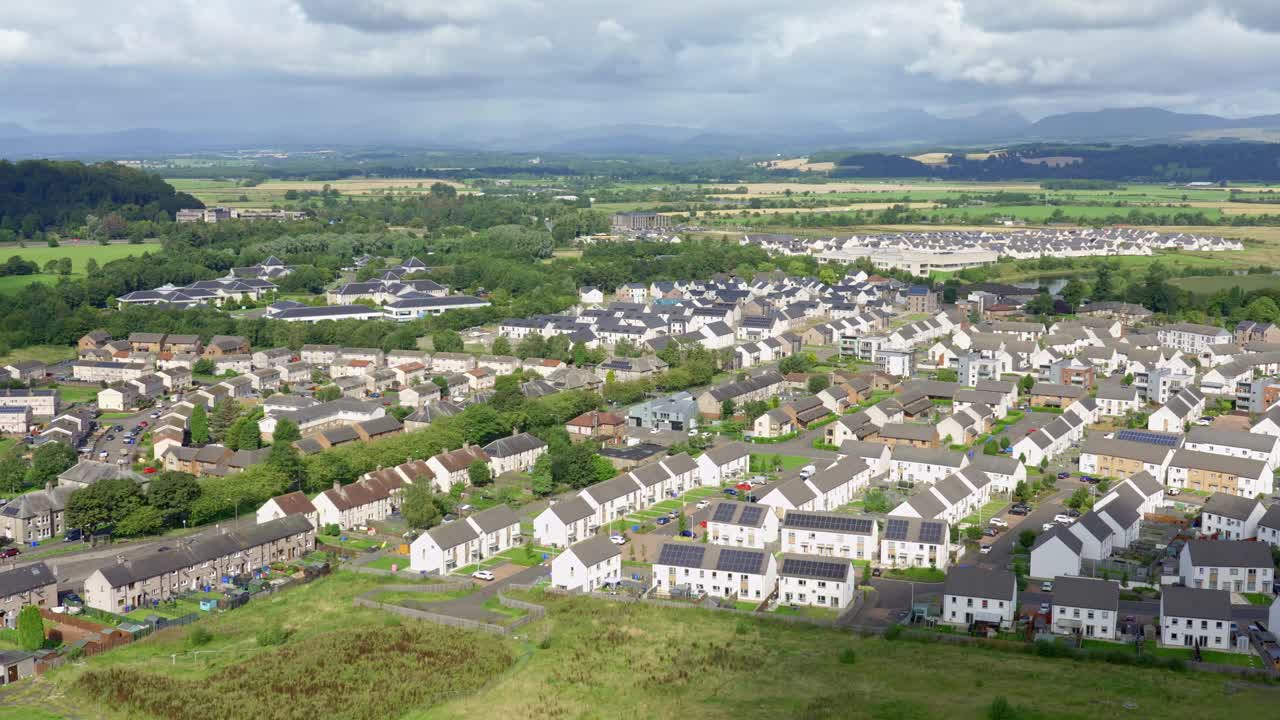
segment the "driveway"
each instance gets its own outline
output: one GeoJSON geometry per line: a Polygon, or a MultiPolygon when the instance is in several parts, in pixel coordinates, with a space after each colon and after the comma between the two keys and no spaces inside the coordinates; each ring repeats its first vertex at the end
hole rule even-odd
{"type": "Polygon", "coordinates": [[[494,597],[504,588],[514,584],[531,584],[540,578],[550,573],[550,568],[540,565],[521,569],[503,577],[502,571],[511,565],[493,570],[498,579],[480,584],[477,590],[462,598],[436,603],[424,604],[423,609],[437,613],[465,619],[488,623],[499,623],[507,618],[484,608],[483,603],[494,597]]]}
{"type": "Polygon", "coordinates": [[[1039,534],[1044,523],[1052,522],[1054,516],[1065,511],[1064,503],[1074,490],[1083,484],[1074,480],[1069,479],[1058,481],[1058,489],[1050,496],[1044,500],[1027,516],[1012,515],[1006,510],[996,516],[1005,520],[1011,526],[1001,532],[990,545],[991,549],[987,555],[977,555],[976,564],[989,566],[1000,569],[1005,569],[1012,556],[1014,543],[1018,542],[1018,535],[1024,530],[1029,529],[1039,534]]]}

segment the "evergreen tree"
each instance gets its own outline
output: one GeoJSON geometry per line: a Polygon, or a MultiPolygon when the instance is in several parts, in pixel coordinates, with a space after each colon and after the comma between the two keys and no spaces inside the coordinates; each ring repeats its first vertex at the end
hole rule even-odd
{"type": "Polygon", "coordinates": [[[209,421],[205,407],[200,403],[196,403],[189,421],[190,433],[192,443],[196,445],[202,445],[208,443],[210,439],[209,421]]]}
{"type": "Polygon", "coordinates": [[[44,621],[36,605],[24,605],[19,612],[16,625],[19,643],[23,650],[30,651],[40,650],[43,646],[45,641],[44,621]]]}

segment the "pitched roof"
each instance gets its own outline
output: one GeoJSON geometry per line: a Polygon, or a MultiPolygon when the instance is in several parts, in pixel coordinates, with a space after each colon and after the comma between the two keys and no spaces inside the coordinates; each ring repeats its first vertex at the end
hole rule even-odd
{"type": "Polygon", "coordinates": [[[581,561],[585,566],[590,567],[622,554],[621,548],[613,543],[607,535],[597,534],[580,541],[570,546],[566,552],[571,553],[581,561]]]}
{"type": "Polygon", "coordinates": [[[1013,573],[1003,570],[986,569],[973,566],[952,566],[947,573],[943,594],[960,596],[1012,601],[1016,594],[1016,579],[1013,573]]]}
{"type": "Polygon", "coordinates": [[[741,442],[736,441],[712,447],[703,454],[717,466],[725,465],[735,460],[749,456],[749,450],[745,444],[741,442]]]}
{"type": "Polygon", "coordinates": [[[1190,540],[1184,547],[1184,552],[1190,553],[1191,564],[1195,566],[1214,567],[1273,567],[1269,544],[1252,541],[1236,541],[1190,540]]]}
{"type": "Polygon", "coordinates": [[[0,572],[0,599],[50,585],[56,585],[57,579],[47,565],[43,562],[37,562],[28,566],[0,572]]]}
{"type": "Polygon", "coordinates": [[[1243,521],[1247,519],[1261,504],[1259,500],[1218,492],[1210,496],[1202,506],[1202,512],[1214,514],[1243,521]]]}
{"type": "Polygon", "coordinates": [[[460,519],[428,529],[427,533],[431,538],[443,551],[479,538],[479,534],[475,530],[465,519],[460,519]]]}
{"type": "Polygon", "coordinates": [[[1053,528],[1038,535],[1031,549],[1033,551],[1052,540],[1056,538],[1060,540],[1073,552],[1078,555],[1083,551],[1083,544],[1082,540],[1071,532],[1065,526],[1055,525],[1053,528]]]}
{"type": "Polygon", "coordinates": [[[1113,611],[1118,611],[1119,603],[1119,584],[1105,580],[1065,576],[1059,576],[1054,579],[1053,604],[1061,606],[1087,608],[1113,611]]]}
{"type": "Polygon", "coordinates": [[[1162,589],[1161,598],[1161,616],[1166,617],[1180,617],[1228,621],[1232,619],[1231,597],[1229,591],[1177,586],[1168,586],[1162,589]]]}
{"type": "Polygon", "coordinates": [[[518,525],[520,521],[518,516],[506,504],[500,504],[469,516],[469,520],[475,523],[486,533],[494,532],[513,525],[518,525]]]}
{"type": "Polygon", "coordinates": [[[1234,457],[1184,449],[1174,450],[1173,456],[1169,463],[1170,467],[1186,467],[1231,475],[1253,478],[1261,477],[1268,469],[1265,462],[1251,459],[1234,457]]]}

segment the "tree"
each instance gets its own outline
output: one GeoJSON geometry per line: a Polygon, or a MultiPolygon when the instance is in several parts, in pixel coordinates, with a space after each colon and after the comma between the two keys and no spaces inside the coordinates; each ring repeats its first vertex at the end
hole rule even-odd
{"type": "Polygon", "coordinates": [[[829,379],[826,375],[814,375],[809,378],[807,386],[810,393],[815,394],[829,387],[831,383],[829,379]]]}
{"type": "Polygon", "coordinates": [[[433,497],[430,483],[421,482],[408,485],[404,493],[401,508],[401,512],[407,524],[412,528],[420,530],[428,529],[439,524],[442,516],[440,510],[433,497]]]}
{"type": "Polygon", "coordinates": [[[119,520],[115,527],[115,533],[120,536],[127,537],[135,537],[160,533],[164,528],[165,524],[163,515],[159,509],[148,505],[138,505],[130,513],[119,520]]]}
{"type": "Polygon", "coordinates": [[[234,436],[234,449],[243,450],[254,450],[261,447],[261,437],[257,419],[242,416],[233,427],[230,434],[234,436]]]}
{"type": "Polygon", "coordinates": [[[597,448],[594,443],[584,442],[552,447],[548,453],[551,457],[551,468],[552,478],[555,484],[567,486],[576,489],[584,488],[598,481],[597,468],[595,461],[597,448]]]}
{"type": "Polygon", "coordinates": [[[1114,269],[1110,263],[1104,263],[1098,266],[1092,295],[1093,300],[1097,301],[1111,299],[1114,295],[1116,291],[1114,280],[1114,269]]]}
{"type": "Polygon", "coordinates": [[[1272,298],[1264,296],[1256,299],[1249,303],[1244,309],[1243,313],[1245,319],[1260,322],[1275,322],[1280,314],[1280,308],[1272,298]]]}
{"type": "Polygon", "coordinates": [[[967,540],[974,542],[980,541],[982,536],[982,528],[976,525],[970,525],[969,527],[965,528],[964,533],[967,540]]]}
{"type": "Polygon", "coordinates": [[[216,369],[214,362],[209,358],[201,358],[194,363],[192,370],[193,374],[200,375],[213,375],[216,369]]]}
{"type": "Polygon", "coordinates": [[[476,459],[468,467],[468,478],[471,485],[475,487],[482,487],[488,485],[492,480],[491,472],[487,464],[482,460],[476,459]]]}
{"type": "Polygon", "coordinates": [[[519,409],[526,401],[520,386],[520,377],[516,375],[500,375],[495,381],[493,397],[489,401],[492,406],[500,412],[508,412],[519,409]]]}
{"type": "Polygon", "coordinates": [[[210,440],[209,421],[205,407],[202,403],[196,402],[189,420],[189,426],[192,444],[199,445],[207,444],[210,440]]]}
{"type": "Polygon", "coordinates": [[[40,446],[33,452],[30,468],[27,475],[27,486],[41,487],[56,480],[59,475],[74,466],[78,460],[77,452],[65,443],[51,442],[40,446]]]}
{"type": "Polygon", "coordinates": [[[512,355],[512,350],[510,342],[505,336],[498,336],[492,342],[490,350],[493,355],[512,355]]]}
{"type": "Polygon", "coordinates": [[[1035,542],[1036,536],[1037,534],[1031,530],[1024,530],[1019,533],[1018,540],[1021,546],[1029,549],[1035,542]]]}
{"type": "Polygon", "coordinates": [[[278,418],[272,435],[273,439],[273,444],[289,444],[298,440],[301,438],[300,432],[296,422],[288,418],[278,418]]]}
{"type": "Polygon", "coordinates": [[[29,466],[22,456],[18,446],[0,456],[0,492],[17,493],[28,487],[28,476],[29,466]]]}
{"type": "Polygon", "coordinates": [[[451,352],[460,353],[464,351],[464,345],[462,337],[458,332],[451,330],[441,330],[433,333],[432,338],[433,350],[436,352],[451,352]]]}
{"type": "Polygon", "coordinates": [[[733,418],[736,409],[735,404],[732,398],[727,398],[721,403],[720,412],[721,420],[728,420],[733,418]]]}
{"type": "Polygon", "coordinates": [[[33,605],[24,605],[19,612],[16,624],[19,643],[22,649],[29,652],[41,649],[45,641],[45,635],[44,622],[37,606],[33,605]]]}
{"type": "Polygon", "coordinates": [[[1000,437],[1000,446],[1002,450],[1006,450],[1011,447],[1011,443],[1010,438],[1006,435],[1000,437]]]}
{"type": "Polygon", "coordinates": [[[1132,373],[1126,373],[1122,379],[1122,385],[1127,387],[1132,385],[1134,381],[1134,377],[1132,373]]]}
{"type": "Polygon", "coordinates": [[[934,371],[934,379],[943,382],[958,382],[958,370],[947,368],[942,368],[934,371]]]}
{"type": "Polygon", "coordinates": [[[241,406],[235,399],[228,397],[223,399],[216,404],[212,415],[209,419],[209,434],[212,439],[218,441],[224,441],[228,430],[241,412],[241,406]]]}
{"type": "Polygon", "coordinates": [[[552,461],[549,453],[544,453],[538,457],[531,473],[531,490],[536,496],[543,497],[552,493],[554,487],[554,481],[552,477],[552,461]]]}
{"type": "Polygon", "coordinates": [[[1060,292],[1062,299],[1073,309],[1078,306],[1089,290],[1078,278],[1072,277],[1060,292]]]}
{"type": "Polygon", "coordinates": [[[983,454],[993,456],[1000,454],[1000,449],[998,443],[993,439],[986,442],[983,447],[983,454]]]}
{"type": "Polygon", "coordinates": [[[330,384],[321,387],[316,390],[314,394],[315,399],[320,402],[329,402],[342,398],[342,391],[335,385],[330,384]]]}
{"type": "Polygon", "coordinates": [[[1024,393],[1029,393],[1036,383],[1035,379],[1032,375],[1028,374],[1022,377],[1019,382],[1019,386],[1024,393]]]}
{"type": "Polygon", "coordinates": [[[147,492],[147,502],[160,512],[164,525],[172,527],[178,525],[189,518],[191,506],[200,495],[201,490],[198,482],[193,475],[181,472],[167,471],[154,475],[147,492]]]}
{"type": "Polygon", "coordinates": [[[70,495],[65,512],[65,526],[69,529],[79,529],[89,535],[109,530],[144,503],[140,486],[130,478],[122,477],[102,480],[92,485],[77,490],[70,495]]]}

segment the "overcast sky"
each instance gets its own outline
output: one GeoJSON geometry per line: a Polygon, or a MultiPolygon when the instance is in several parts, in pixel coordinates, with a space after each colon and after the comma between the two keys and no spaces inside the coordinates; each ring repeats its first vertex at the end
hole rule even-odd
{"type": "Polygon", "coordinates": [[[1280,84],[1275,81],[1280,49],[1280,0],[649,0],[642,2],[591,0],[2,0],[0,15],[0,120],[46,131],[110,130],[137,127],[338,133],[354,136],[451,134],[468,137],[616,123],[645,123],[752,129],[851,124],[858,113],[917,107],[950,117],[1001,106],[1034,118],[1061,111],[1149,105],[1230,115],[1280,113],[1280,84]]]}

